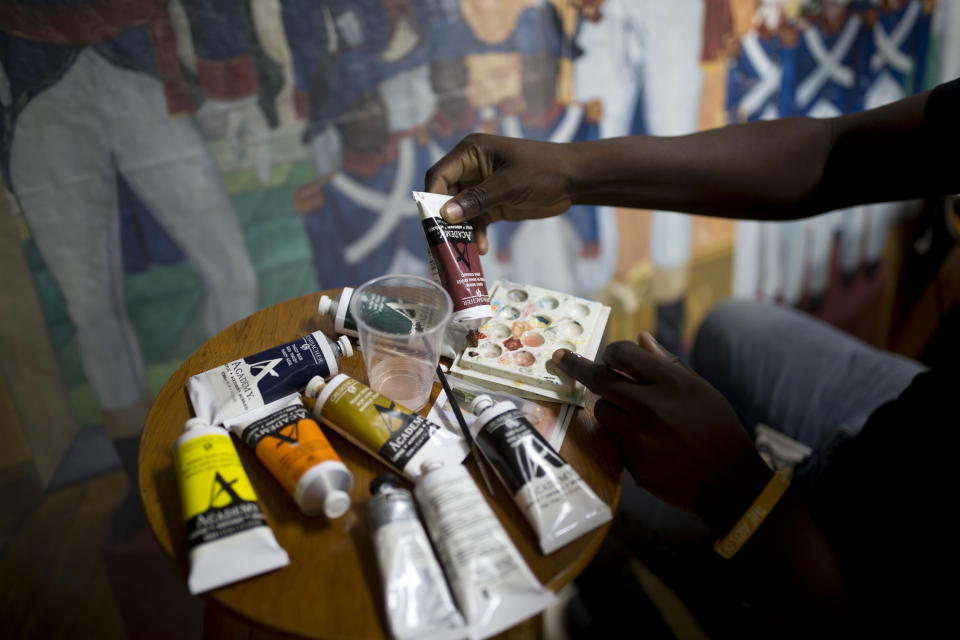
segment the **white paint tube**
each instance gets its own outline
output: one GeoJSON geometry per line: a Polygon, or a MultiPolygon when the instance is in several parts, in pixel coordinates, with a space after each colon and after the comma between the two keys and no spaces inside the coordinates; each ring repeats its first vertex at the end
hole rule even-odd
{"type": "Polygon", "coordinates": [[[549,554],[612,519],[611,510],[549,444],[512,402],[506,401],[495,403],[490,396],[483,394],[473,399],[470,410],[477,417],[470,426],[470,431],[482,453],[488,460],[539,538],[539,544],[543,554],[549,554]]]}
{"type": "Polygon", "coordinates": [[[459,464],[470,451],[463,437],[429,421],[425,418],[345,374],[339,374],[327,382],[318,376],[309,381],[304,392],[307,406],[311,404],[314,417],[331,427],[352,442],[385,462],[393,469],[412,480],[420,476],[422,463],[431,458],[450,464],[459,464]]]}
{"type": "Polygon", "coordinates": [[[412,496],[409,491],[400,488],[398,478],[393,474],[381,474],[370,483],[371,500],[367,506],[375,549],[385,592],[385,605],[390,631],[395,640],[455,640],[467,637],[467,629],[463,617],[456,608],[440,566],[416,512],[412,496]]]}
{"type": "Polygon", "coordinates": [[[190,569],[188,587],[191,594],[201,593],[289,565],[289,556],[278,544],[259,507],[254,490],[243,468],[231,438],[225,429],[211,426],[201,419],[191,418],[185,425],[185,431],[175,444],[175,461],[180,490],[181,502],[190,550],[190,569]]]}
{"type": "Polygon", "coordinates": [[[353,356],[353,350],[348,337],[342,336],[336,341],[329,339],[319,330],[295,340],[231,362],[191,377],[186,386],[196,416],[213,425],[223,425],[224,420],[253,410],[303,388],[310,378],[317,375],[327,378],[339,374],[339,358],[353,356]]]}
{"type": "Polygon", "coordinates": [[[468,623],[472,640],[482,640],[509,628],[542,611],[555,602],[555,595],[540,585],[463,465],[444,466],[440,463],[431,461],[424,464],[423,474],[415,486],[415,495],[423,513],[425,522],[449,581],[456,600],[468,623]]]}

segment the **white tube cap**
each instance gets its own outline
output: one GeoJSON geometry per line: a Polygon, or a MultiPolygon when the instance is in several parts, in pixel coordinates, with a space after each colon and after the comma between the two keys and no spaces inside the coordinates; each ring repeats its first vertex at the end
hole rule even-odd
{"type": "Polygon", "coordinates": [[[343,353],[343,357],[349,357],[353,356],[354,352],[349,337],[345,336],[340,336],[337,341],[341,348],[343,353]]]}
{"type": "Polygon", "coordinates": [[[493,400],[488,394],[480,394],[474,398],[470,405],[470,412],[476,415],[478,415],[495,404],[493,400]]]}
{"type": "Polygon", "coordinates": [[[321,463],[306,471],[300,479],[294,496],[295,501],[304,513],[310,516],[323,515],[330,519],[335,519],[345,514],[349,509],[352,503],[349,492],[352,487],[353,479],[352,475],[347,468],[338,462],[332,469],[328,463],[321,463]]]}
{"type": "Polygon", "coordinates": [[[317,397],[317,396],[325,384],[325,380],[320,376],[313,376],[308,382],[303,393],[308,397],[313,398],[317,397]]]}
{"type": "Polygon", "coordinates": [[[321,316],[325,316],[329,314],[332,307],[332,299],[326,295],[322,295],[319,301],[318,306],[318,312],[321,316]]]}
{"type": "Polygon", "coordinates": [[[329,519],[335,519],[344,515],[350,508],[352,501],[349,494],[343,491],[335,490],[328,493],[324,501],[324,515],[329,519]]]}
{"type": "Polygon", "coordinates": [[[201,428],[210,427],[209,423],[205,420],[199,417],[192,417],[185,422],[184,426],[184,430],[186,431],[197,428],[201,428]]]}

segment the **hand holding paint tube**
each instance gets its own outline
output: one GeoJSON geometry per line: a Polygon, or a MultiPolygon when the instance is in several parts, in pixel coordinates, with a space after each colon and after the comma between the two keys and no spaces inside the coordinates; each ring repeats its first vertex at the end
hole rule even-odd
{"type": "Polygon", "coordinates": [[[449,200],[450,196],[421,192],[412,192],[418,206],[430,254],[430,261],[434,279],[447,290],[454,302],[453,322],[469,329],[477,329],[493,315],[473,228],[470,224],[450,224],[440,216],[440,208],[449,200]]]}

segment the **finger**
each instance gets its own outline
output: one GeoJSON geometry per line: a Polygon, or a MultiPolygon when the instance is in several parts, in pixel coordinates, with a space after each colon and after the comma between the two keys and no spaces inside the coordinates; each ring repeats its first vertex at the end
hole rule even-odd
{"type": "Polygon", "coordinates": [[[634,406],[636,393],[643,387],[619,374],[602,364],[597,364],[567,349],[557,349],[553,355],[553,362],[565,373],[583,384],[589,389],[603,398],[616,404],[623,408],[629,408],[634,406]]]}
{"type": "Polygon", "coordinates": [[[510,179],[505,178],[502,174],[495,174],[475,185],[464,188],[441,208],[441,214],[448,222],[453,223],[468,221],[485,214],[491,214],[505,206],[513,205],[515,190],[510,179]]]}
{"type": "Polygon", "coordinates": [[[428,192],[449,195],[454,195],[464,187],[481,181],[483,177],[479,151],[472,139],[468,137],[459,142],[453,149],[434,164],[427,172],[425,178],[425,187],[428,192]]]}
{"type": "Polygon", "coordinates": [[[640,347],[660,358],[665,361],[675,364],[683,364],[680,358],[668,351],[648,332],[644,331],[638,335],[638,343],[640,347]]]}
{"type": "Polygon", "coordinates": [[[624,372],[638,382],[648,384],[658,381],[670,372],[672,365],[661,356],[650,352],[636,343],[625,341],[620,341],[610,344],[605,350],[603,356],[604,363],[610,368],[624,372]]]}
{"type": "Polygon", "coordinates": [[[629,415],[615,404],[601,398],[596,403],[594,407],[594,415],[598,423],[610,431],[618,440],[622,440],[622,435],[628,433],[631,427],[632,422],[629,415]]]}
{"type": "Polygon", "coordinates": [[[487,223],[479,218],[473,221],[477,247],[480,255],[486,255],[489,247],[487,232],[487,223]]]}

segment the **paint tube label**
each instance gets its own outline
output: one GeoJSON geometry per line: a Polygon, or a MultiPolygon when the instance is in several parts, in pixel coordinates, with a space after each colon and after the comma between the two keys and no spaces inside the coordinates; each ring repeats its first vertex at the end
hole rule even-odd
{"type": "Polygon", "coordinates": [[[212,425],[222,424],[224,419],[242,414],[267,404],[303,387],[315,374],[325,378],[338,372],[338,366],[335,354],[328,339],[319,331],[293,341],[229,363],[206,372],[193,376],[188,380],[187,387],[195,413],[212,425]]]}
{"type": "Polygon", "coordinates": [[[472,226],[468,224],[450,224],[439,218],[430,217],[422,221],[432,261],[435,276],[452,297],[455,312],[479,306],[490,305],[489,297],[472,226]]]}
{"type": "Polygon", "coordinates": [[[513,408],[503,411],[504,405],[512,407],[512,403],[500,403],[480,415],[471,428],[479,448],[492,465],[539,538],[541,549],[544,553],[549,553],[610,520],[612,516],[609,508],[580,477],[576,470],[566,463],[518,409],[513,408]],[[485,420],[488,413],[499,413],[492,418],[485,420]]]}
{"type": "Polygon", "coordinates": [[[444,576],[421,524],[415,515],[408,519],[385,523],[374,531],[374,543],[386,593],[386,608],[392,635],[399,640],[419,638],[464,637],[466,633],[464,619],[455,607],[444,576]]]}
{"type": "Polygon", "coordinates": [[[242,431],[242,438],[256,453],[258,457],[278,480],[289,495],[294,496],[297,484],[302,475],[308,470],[319,463],[330,460],[340,460],[317,423],[308,415],[306,409],[302,404],[286,407],[268,416],[253,422],[242,431]]]}
{"type": "Polygon", "coordinates": [[[193,438],[181,443],[176,452],[176,461],[179,473],[183,513],[186,524],[188,542],[191,548],[242,532],[255,527],[266,526],[265,518],[258,505],[256,495],[243,468],[232,441],[225,431],[221,434],[212,434],[193,438]]]}
{"type": "Polygon", "coordinates": [[[437,546],[438,555],[449,579],[456,600],[471,627],[471,637],[487,637],[541,611],[554,601],[553,593],[541,587],[465,468],[461,464],[429,472],[418,481],[415,490],[431,538],[437,546]]]}
{"type": "Polygon", "coordinates": [[[354,379],[347,377],[325,398],[320,409],[319,417],[367,450],[378,455],[396,469],[411,479],[420,476],[420,464],[429,456],[451,463],[461,462],[467,453],[467,446],[463,438],[448,431],[354,379]]]}
{"type": "MultiPolygon", "coordinates": [[[[368,293],[356,302],[367,324],[374,329],[393,334],[404,334],[413,333],[422,323],[425,313],[430,310],[424,305],[388,297],[373,293],[368,293]]],[[[356,325],[351,312],[345,318],[344,327],[348,317],[355,331],[356,325]]]]}

